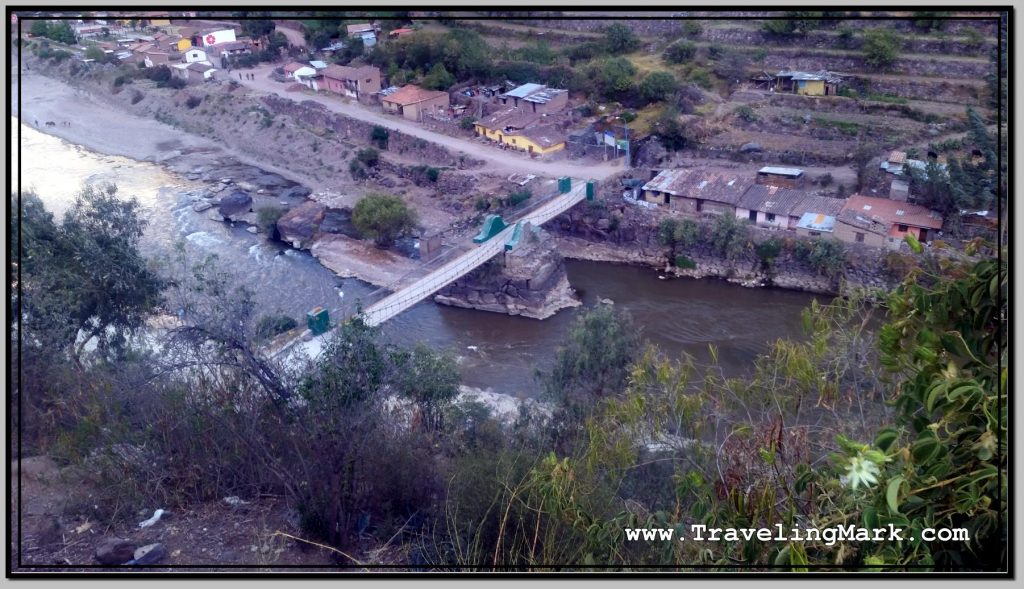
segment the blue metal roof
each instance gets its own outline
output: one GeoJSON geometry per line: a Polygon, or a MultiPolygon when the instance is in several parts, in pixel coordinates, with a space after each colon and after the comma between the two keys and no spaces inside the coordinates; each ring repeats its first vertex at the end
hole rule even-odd
{"type": "Polygon", "coordinates": [[[817,213],[808,212],[803,215],[797,225],[797,228],[801,228],[815,231],[832,232],[834,229],[836,221],[835,217],[817,213]]]}
{"type": "Polygon", "coordinates": [[[518,98],[523,98],[545,87],[544,85],[535,83],[526,83],[506,93],[507,96],[518,98]]]}

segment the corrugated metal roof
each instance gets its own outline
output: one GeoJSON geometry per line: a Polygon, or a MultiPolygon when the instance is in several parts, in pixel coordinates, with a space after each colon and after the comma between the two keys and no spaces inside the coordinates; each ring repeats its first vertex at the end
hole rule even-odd
{"type": "Polygon", "coordinates": [[[702,169],[685,169],[683,170],[664,170],[648,183],[643,186],[643,190],[667,193],[671,195],[707,200],[735,206],[746,190],[754,183],[752,179],[742,177],[732,173],[712,172],[702,169]]]}
{"type": "Polygon", "coordinates": [[[892,151],[888,157],[888,162],[900,164],[905,162],[907,156],[906,152],[900,151],[892,151]]]}
{"type": "Polygon", "coordinates": [[[809,195],[805,190],[790,189],[756,184],[745,191],[736,206],[742,208],[780,215],[790,215],[794,209],[809,195]]]}
{"type": "Polygon", "coordinates": [[[776,175],[792,176],[796,177],[801,175],[805,172],[802,169],[766,166],[757,171],[760,173],[776,175]]]}
{"type": "Polygon", "coordinates": [[[815,195],[809,195],[800,202],[794,208],[790,215],[795,216],[801,216],[807,213],[823,214],[835,217],[842,209],[846,203],[845,199],[832,198],[815,195]]]}
{"type": "Polygon", "coordinates": [[[827,215],[811,213],[804,213],[795,227],[816,231],[831,232],[835,230],[836,217],[827,215]]]}
{"type": "Polygon", "coordinates": [[[853,195],[847,201],[842,213],[854,213],[863,217],[869,217],[873,220],[881,223],[891,225],[896,223],[934,229],[940,229],[942,225],[942,217],[936,212],[921,206],[882,198],[870,197],[862,195],[853,195]]]}
{"type": "Polygon", "coordinates": [[[506,93],[507,96],[518,98],[524,98],[535,92],[544,88],[545,86],[541,84],[531,83],[526,83],[506,93]]]}

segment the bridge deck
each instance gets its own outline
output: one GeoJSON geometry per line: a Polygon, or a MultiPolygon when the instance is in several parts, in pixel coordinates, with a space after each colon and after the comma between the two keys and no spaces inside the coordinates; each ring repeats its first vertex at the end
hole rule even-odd
{"type": "Polygon", "coordinates": [[[370,325],[378,325],[411,307],[422,300],[481,265],[501,252],[518,222],[529,222],[535,225],[541,225],[569,209],[585,198],[585,182],[577,181],[576,186],[567,193],[557,195],[521,217],[504,230],[490,239],[421,278],[367,307],[363,312],[363,320],[370,325]]]}

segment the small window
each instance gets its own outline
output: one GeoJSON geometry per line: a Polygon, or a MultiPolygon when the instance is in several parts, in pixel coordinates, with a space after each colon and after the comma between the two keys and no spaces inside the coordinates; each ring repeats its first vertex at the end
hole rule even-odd
{"type": "Polygon", "coordinates": [[[771,213],[767,213],[766,215],[766,219],[768,223],[774,222],[776,217],[775,214],[771,213]]]}
{"type": "Polygon", "coordinates": [[[907,232],[908,230],[908,226],[906,225],[900,224],[902,225],[898,225],[898,231],[903,232],[907,232]]]}
{"type": "Polygon", "coordinates": [[[820,232],[814,231],[810,231],[809,234],[811,236],[816,236],[814,237],[820,236],[820,232]]]}
{"type": "Polygon", "coordinates": [[[859,233],[859,232],[855,234],[856,238],[856,242],[863,243],[865,240],[865,234],[863,233],[859,233]]]}

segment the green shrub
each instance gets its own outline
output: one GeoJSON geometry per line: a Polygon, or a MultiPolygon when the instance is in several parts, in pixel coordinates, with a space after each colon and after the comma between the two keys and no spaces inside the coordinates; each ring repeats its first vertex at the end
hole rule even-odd
{"type": "Polygon", "coordinates": [[[459,124],[460,129],[465,130],[473,130],[475,123],[475,119],[469,116],[465,116],[460,119],[459,124]]]}
{"type": "Polygon", "coordinates": [[[400,198],[395,196],[383,194],[370,194],[359,201],[353,210],[352,217],[352,222],[354,226],[364,238],[372,238],[379,247],[386,247],[402,234],[414,228],[416,223],[416,213],[400,198]]]}
{"type": "Polygon", "coordinates": [[[358,180],[367,178],[369,174],[366,168],[356,159],[352,159],[349,163],[349,171],[352,177],[358,180]]]}
{"type": "Polygon", "coordinates": [[[284,208],[277,206],[260,207],[257,211],[257,222],[261,230],[267,234],[272,236],[276,229],[276,225],[285,212],[284,208]]]}
{"type": "Polygon", "coordinates": [[[698,244],[701,240],[702,227],[696,222],[689,219],[685,219],[676,225],[672,235],[673,240],[675,243],[687,248],[691,248],[698,244]]]}
{"type": "Polygon", "coordinates": [[[674,261],[676,267],[683,269],[696,269],[696,264],[693,260],[688,257],[684,255],[676,255],[674,261]]]}
{"type": "Polygon", "coordinates": [[[660,223],[658,233],[658,242],[662,245],[670,245],[674,244],[674,234],[678,225],[678,220],[671,218],[666,218],[660,223]]]}
{"type": "Polygon", "coordinates": [[[515,207],[530,199],[532,196],[531,190],[524,188],[514,192],[510,193],[505,200],[506,205],[510,207],[515,207]]]}
{"type": "Polygon", "coordinates": [[[438,181],[440,173],[439,169],[432,167],[428,167],[426,173],[428,180],[435,183],[438,181]]]}
{"type": "Polygon", "coordinates": [[[186,108],[193,109],[200,105],[202,101],[202,97],[196,96],[189,96],[185,102],[186,108]]]}
{"type": "Polygon", "coordinates": [[[694,43],[687,41],[678,41],[668,46],[663,53],[663,58],[667,63],[674,64],[684,63],[693,59],[696,54],[697,47],[694,43]]]}
{"type": "Polygon", "coordinates": [[[355,158],[363,165],[369,168],[373,168],[377,166],[379,162],[379,152],[373,148],[366,148],[358,151],[355,158]]]}
{"type": "Polygon", "coordinates": [[[267,340],[298,327],[298,322],[290,316],[284,315],[268,315],[261,318],[257,324],[256,329],[256,337],[261,340],[267,340]]]}
{"type": "Polygon", "coordinates": [[[132,105],[136,104],[144,98],[144,94],[138,90],[134,90],[130,101],[132,105]]]}
{"type": "Polygon", "coordinates": [[[759,120],[758,116],[756,114],[752,108],[748,105],[742,105],[735,110],[735,114],[745,121],[750,122],[755,122],[759,120]]]}
{"type": "Polygon", "coordinates": [[[372,130],[370,137],[371,141],[377,145],[380,149],[385,150],[388,148],[389,132],[387,129],[381,126],[375,125],[372,130]]]}
{"type": "Polygon", "coordinates": [[[862,48],[862,52],[866,63],[874,68],[883,69],[892,65],[898,57],[901,44],[899,36],[892,30],[881,28],[867,29],[863,35],[864,40],[862,48]]]}

